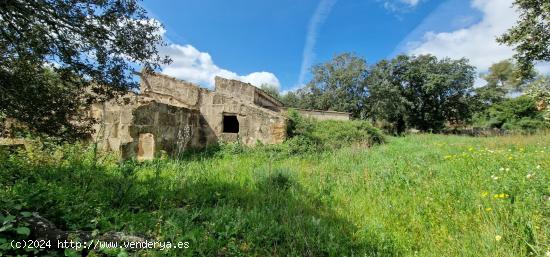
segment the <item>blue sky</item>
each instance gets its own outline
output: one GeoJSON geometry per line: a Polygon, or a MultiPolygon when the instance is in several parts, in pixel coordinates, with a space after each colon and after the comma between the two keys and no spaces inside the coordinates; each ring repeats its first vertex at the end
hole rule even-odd
{"type": "Polygon", "coordinates": [[[512,0],[267,0],[235,0],[229,1],[213,0],[161,1],[146,0],[141,3],[148,11],[151,17],[160,21],[165,27],[164,35],[169,45],[160,51],[172,57],[175,63],[163,68],[162,73],[211,87],[214,75],[242,80],[257,85],[265,83],[279,85],[281,91],[294,89],[308,82],[311,77],[309,70],[311,65],[329,60],[332,56],[344,52],[353,52],[366,58],[369,64],[394,56],[399,53],[418,54],[431,53],[441,57],[461,58],[468,57],[481,73],[492,63],[512,56],[512,49],[497,44],[493,38],[513,25],[517,15],[511,7],[512,0]]]}

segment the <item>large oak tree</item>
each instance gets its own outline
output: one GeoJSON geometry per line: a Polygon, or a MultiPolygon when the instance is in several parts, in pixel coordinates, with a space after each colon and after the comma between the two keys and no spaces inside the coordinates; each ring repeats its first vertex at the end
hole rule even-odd
{"type": "Polygon", "coordinates": [[[366,79],[368,75],[368,67],[365,59],[352,53],[344,53],[335,56],[329,61],[313,66],[312,71],[313,79],[303,88],[298,90],[297,94],[301,99],[301,105],[297,107],[312,109],[326,110],[350,112],[353,117],[357,118],[361,117],[365,105],[364,101],[367,93],[366,83],[366,79]]]}
{"type": "Polygon", "coordinates": [[[33,132],[68,138],[78,137],[89,132],[90,122],[81,115],[84,106],[93,102],[103,100],[137,86],[134,73],[139,66],[147,70],[157,69],[161,64],[169,62],[168,58],[159,55],[158,50],[162,42],[161,27],[160,23],[147,17],[145,10],[134,0],[8,0],[0,2],[0,118],[13,118],[25,124],[33,132]]]}
{"type": "Polygon", "coordinates": [[[371,70],[368,79],[368,116],[373,119],[388,122],[395,133],[401,133],[407,128],[414,128],[424,131],[439,131],[449,124],[461,124],[468,120],[472,114],[471,106],[473,93],[473,85],[475,74],[475,67],[471,66],[466,59],[453,60],[447,58],[439,59],[431,55],[411,56],[401,55],[389,61],[384,60],[376,64],[371,70]]]}

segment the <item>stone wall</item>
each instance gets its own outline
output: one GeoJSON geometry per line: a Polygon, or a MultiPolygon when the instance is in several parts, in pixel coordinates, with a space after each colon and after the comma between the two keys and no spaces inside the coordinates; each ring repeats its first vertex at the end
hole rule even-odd
{"type": "Polygon", "coordinates": [[[215,92],[236,98],[249,103],[254,103],[255,99],[255,87],[247,83],[244,83],[240,81],[222,78],[220,77],[215,77],[215,92]]]}
{"type": "Polygon", "coordinates": [[[260,89],[256,88],[255,93],[255,98],[254,103],[259,106],[275,111],[280,111],[280,108],[284,105],[279,101],[266,93],[260,89]]]}
{"type": "Polygon", "coordinates": [[[201,93],[201,98],[200,111],[210,129],[211,133],[209,142],[219,139],[226,141],[240,140],[243,144],[253,145],[259,142],[266,144],[273,144],[282,143],[286,137],[286,125],[287,119],[283,116],[276,112],[260,107],[251,104],[220,93],[203,90],[201,93]],[[223,133],[223,115],[235,115],[239,123],[239,133],[223,133]]]}
{"type": "MultiPolygon", "coordinates": [[[[295,110],[301,115],[305,117],[312,118],[320,120],[350,120],[350,114],[346,112],[327,111],[313,110],[308,110],[304,109],[292,108],[295,110]]],[[[284,107],[280,110],[286,112],[289,108],[284,107]]]]}
{"type": "Polygon", "coordinates": [[[200,89],[197,85],[160,74],[141,73],[141,93],[160,102],[175,106],[190,108],[198,108],[199,96],[200,89]]]}
{"type": "Polygon", "coordinates": [[[278,110],[278,108],[283,106],[281,102],[271,96],[260,89],[248,83],[246,83],[236,80],[227,79],[219,77],[215,77],[215,92],[236,98],[240,100],[254,104],[272,110],[278,110]]]}
{"type": "MultiPolygon", "coordinates": [[[[243,82],[216,77],[216,91],[211,91],[190,83],[174,79],[164,75],[151,74],[146,76],[142,75],[142,86],[148,87],[142,90],[142,95],[152,98],[162,103],[185,107],[196,106],[200,112],[199,123],[200,145],[216,144],[218,140],[229,141],[239,140],[245,144],[252,145],[259,141],[266,144],[282,143],[286,137],[286,118],[277,112],[255,105],[255,100],[260,99],[255,87],[243,82]],[[239,133],[223,133],[223,119],[224,115],[236,115],[239,125],[239,133]],[[177,103],[173,103],[175,98],[165,94],[171,91],[177,96],[177,103]],[[198,94],[195,98],[195,89],[198,94]],[[182,96],[193,96],[187,98],[182,96]]],[[[264,101],[271,101],[264,96],[264,101]]]]}
{"type": "Polygon", "coordinates": [[[94,137],[102,149],[119,153],[123,159],[134,158],[141,160],[152,159],[162,151],[172,155],[180,153],[186,149],[196,147],[201,147],[199,125],[200,113],[195,109],[173,106],[158,102],[151,98],[143,96],[139,96],[130,94],[119,99],[100,104],[94,104],[91,109],[91,116],[100,121],[95,127],[96,133],[94,137]]]}

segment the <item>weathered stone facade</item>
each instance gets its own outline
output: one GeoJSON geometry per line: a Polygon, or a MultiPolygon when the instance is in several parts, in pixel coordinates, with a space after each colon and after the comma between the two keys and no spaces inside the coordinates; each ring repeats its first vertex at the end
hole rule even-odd
{"type": "MultiPolygon", "coordinates": [[[[95,138],[103,150],[118,152],[122,158],[135,158],[139,160],[151,160],[162,151],[175,156],[188,148],[199,148],[222,141],[239,141],[247,145],[253,145],[259,142],[266,144],[282,143],[286,138],[287,119],[284,114],[286,110],[278,100],[248,83],[216,77],[214,90],[209,90],[194,84],[156,73],[141,73],[141,94],[130,93],[118,99],[91,106],[90,115],[99,121],[95,128],[95,138]]],[[[335,119],[342,120],[349,119],[349,113],[298,110],[302,115],[320,119],[335,119]]]]}
{"type": "Polygon", "coordinates": [[[282,105],[276,100],[252,85],[234,80],[230,80],[217,77],[215,92],[190,83],[159,74],[141,74],[141,94],[129,94],[121,98],[104,103],[92,105],[91,116],[98,120],[95,138],[104,150],[119,152],[123,158],[136,158],[140,160],[152,159],[162,151],[171,154],[177,154],[189,148],[197,148],[223,141],[233,141],[238,140],[247,145],[253,145],[259,142],[266,144],[282,143],[286,137],[286,127],[287,119],[278,110],[282,105]]]}
{"type": "MultiPolygon", "coordinates": [[[[329,111],[312,110],[300,109],[294,108],[298,113],[304,117],[317,119],[318,120],[339,120],[343,121],[350,120],[350,113],[345,112],[329,111]]],[[[284,107],[280,110],[285,111],[289,108],[284,107]]]]}
{"type": "Polygon", "coordinates": [[[176,154],[190,147],[201,147],[198,137],[200,114],[197,110],[160,103],[149,97],[140,95],[129,94],[119,99],[100,104],[93,105],[91,109],[91,115],[100,122],[95,125],[96,134],[94,138],[104,150],[120,153],[122,158],[136,158],[140,160],[151,159],[161,151],[176,154]]]}
{"type": "MultiPolygon", "coordinates": [[[[284,113],[286,109],[279,101],[253,85],[235,80],[215,77],[215,90],[209,90],[188,82],[179,80],[165,75],[153,73],[141,73],[140,93],[129,93],[123,96],[106,102],[93,104],[89,109],[89,116],[97,121],[92,138],[102,150],[118,153],[123,159],[134,158],[138,160],[151,160],[163,152],[172,155],[176,155],[190,148],[199,148],[222,141],[239,141],[246,145],[282,143],[286,138],[287,119],[284,113]]],[[[301,115],[318,119],[328,119],[345,120],[349,119],[349,113],[296,109],[301,115]]],[[[0,145],[22,145],[7,132],[16,124],[14,119],[0,121],[0,145]]]]}

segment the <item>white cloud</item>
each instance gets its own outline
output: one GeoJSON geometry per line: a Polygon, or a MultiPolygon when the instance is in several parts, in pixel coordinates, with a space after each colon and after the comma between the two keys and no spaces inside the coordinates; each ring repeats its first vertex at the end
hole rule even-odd
{"type": "Polygon", "coordinates": [[[259,87],[263,84],[269,84],[280,88],[280,82],[274,74],[266,71],[255,72],[245,75],[238,75],[237,73],[218,67],[214,62],[209,53],[200,51],[191,45],[168,44],[168,46],[161,48],[161,54],[169,56],[173,61],[170,65],[163,67],[161,72],[167,75],[206,86],[210,88],[214,86],[214,80],[215,76],[238,80],[252,84],[259,87]]]}
{"type": "Polygon", "coordinates": [[[408,42],[409,48],[408,52],[412,54],[432,54],[439,57],[462,58],[464,57],[469,59],[473,65],[477,67],[479,71],[486,71],[491,64],[512,57],[514,53],[513,48],[497,43],[496,38],[514,25],[519,15],[512,6],[513,0],[472,0],[472,7],[480,10],[483,14],[483,18],[477,23],[467,27],[450,32],[436,33],[428,31],[420,42],[408,42]]]}
{"type": "Polygon", "coordinates": [[[304,46],[302,62],[298,81],[298,85],[304,84],[305,77],[308,70],[311,65],[314,58],[314,48],[317,40],[319,29],[326,19],[337,0],[321,0],[318,5],[313,15],[310,20],[306,36],[306,41],[304,46]]]}
{"type": "Polygon", "coordinates": [[[415,6],[421,1],[419,0],[400,0],[401,2],[409,5],[410,6],[415,6]]]}
{"type": "Polygon", "coordinates": [[[382,2],[385,9],[386,9],[392,12],[404,12],[409,11],[418,5],[422,0],[377,0],[378,2],[382,2]]]}

